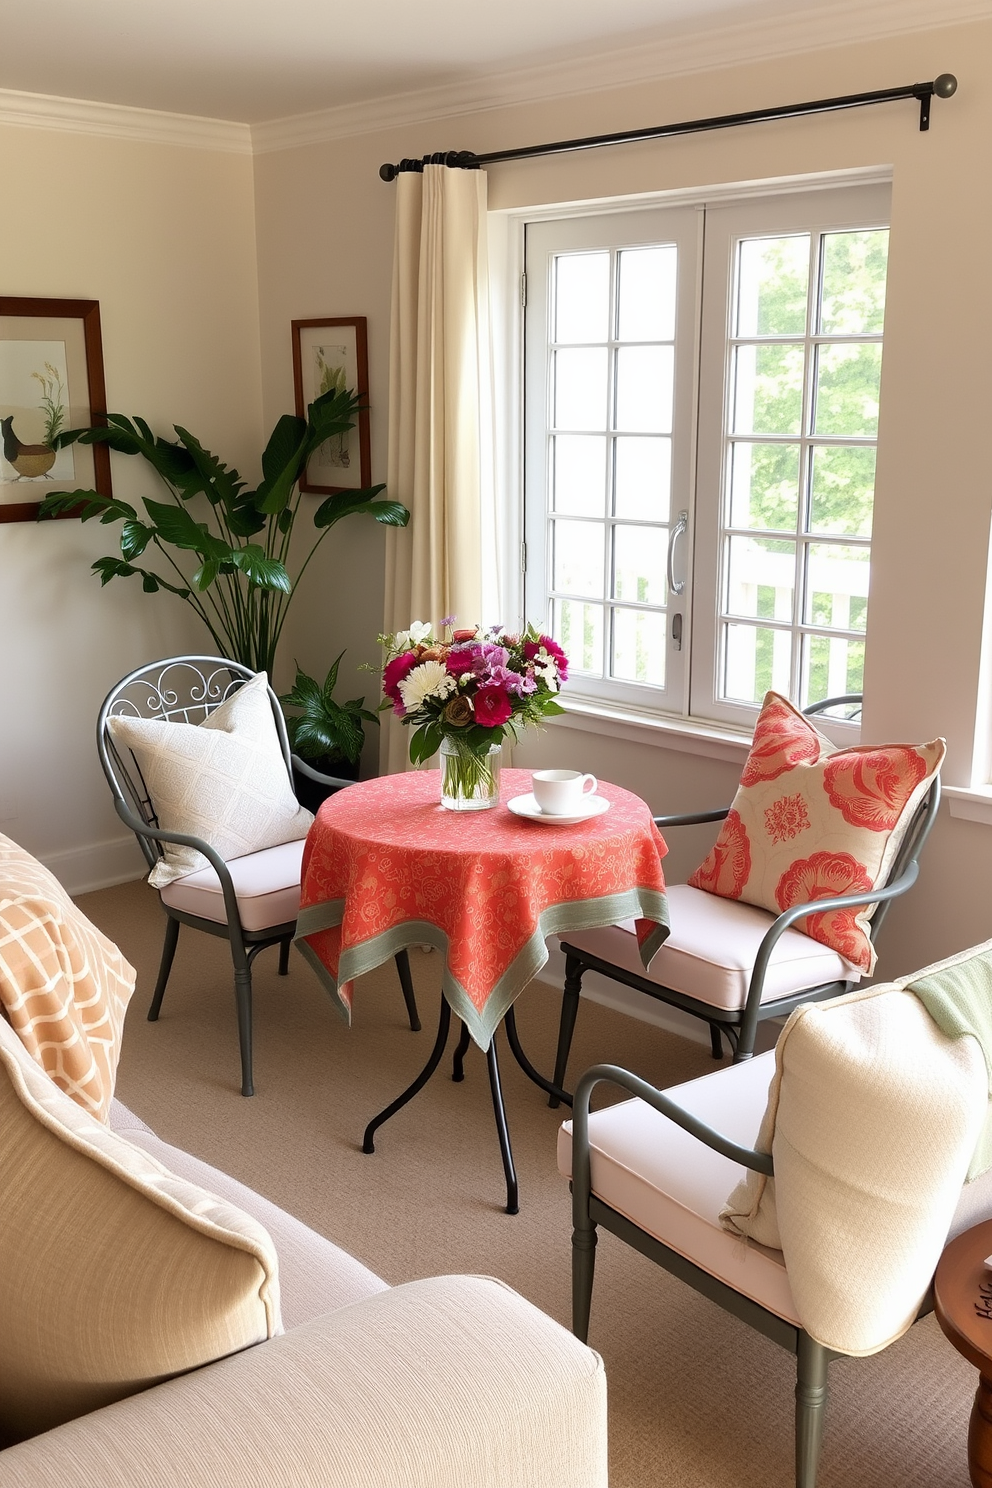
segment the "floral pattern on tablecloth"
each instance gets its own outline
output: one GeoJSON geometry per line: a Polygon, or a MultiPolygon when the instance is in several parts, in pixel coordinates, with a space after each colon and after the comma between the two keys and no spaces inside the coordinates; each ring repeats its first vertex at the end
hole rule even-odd
{"type": "Polygon", "coordinates": [[[608,923],[614,906],[623,899],[626,915],[641,913],[654,951],[667,929],[661,860],[667,849],[643,800],[616,786],[601,784],[598,791],[612,803],[609,812],[574,826],[550,826],[521,819],[507,809],[506,800],[529,792],[530,772],[503,770],[500,807],[477,812],[452,812],[440,807],[439,772],[405,773],[365,782],[337,794],[321,807],[304,851],[298,940],[349,1020],[353,986],[338,975],[369,969],[369,950],[377,965],[401,948],[425,939],[417,927],[436,927],[446,959],[445,994],[454,983],[468,1001],[454,1010],[468,1019],[473,1036],[486,1038],[505,1007],[486,1017],[487,1002],[500,987],[515,996],[513,968],[519,957],[530,977],[545,958],[543,936],[550,924],[575,929],[608,923]],[[535,936],[543,943],[535,966],[535,936]]]}

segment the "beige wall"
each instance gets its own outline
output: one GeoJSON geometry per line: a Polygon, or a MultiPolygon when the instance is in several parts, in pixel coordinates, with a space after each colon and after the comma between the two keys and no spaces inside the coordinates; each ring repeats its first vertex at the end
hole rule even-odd
{"type": "MultiPolygon", "coordinates": [[[[108,398],[111,410],[144,415],[161,434],[181,422],[233,463],[256,459],[261,415],[253,193],[250,158],[232,154],[0,125],[0,171],[7,208],[0,240],[0,282],[6,295],[95,299],[100,301],[108,398]]],[[[140,857],[113,812],[93,746],[97,709],[108,688],[133,665],[183,649],[211,649],[208,635],[179,601],[167,596],[144,596],[134,580],[116,581],[103,591],[88,566],[99,555],[115,552],[115,529],[66,520],[47,524],[0,524],[0,762],[0,829],[43,857],[75,891],[124,877],[140,866],[140,857]]],[[[154,478],[131,461],[114,456],[115,491],[126,498],[155,493],[154,478]]]]}
{"type": "MultiPolygon", "coordinates": [[[[864,737],[920,740],[943,732],[949,741],[948,780],[966,784],[970,771],[990,514],[986,440],[990,298],[987,269],[992,108],[992,26],[982,23],[569,99],[503,109],[256,157],[255,170],[265,420],[292,404],[289,321],[322,314],[365,314],[369,319],[374,477],[384,479],[393,193],[376,175],[381,162],[440,148],[492,149],[891,86],[952,70],[961,84],[953,101],[936,101],[930,134],[918,133],[916,105],[910,103],[489,168],[490,205],[495,209],[878,166],[893,168],[893,209],[864,737]]],[[[945,805],[919,888],[890,918],[883,940],[883,970],[892,974],[992,934],[985,885],[992,862],[992,829],[950,818],[945,805]]],[[[383,534],[352,524],[300,596],[288,647],[314,668],[345,644],[351,661],[375,660],[383,597],[383,534]]],[[[641,791],[661,811],[716,803],[730,796],[739,765],[644,743],[558,727],[518,749],[518,763],[574,762],[641,791]]],[[[696,850],[673,846],[672,869],[687,868],[696,850]]]]}

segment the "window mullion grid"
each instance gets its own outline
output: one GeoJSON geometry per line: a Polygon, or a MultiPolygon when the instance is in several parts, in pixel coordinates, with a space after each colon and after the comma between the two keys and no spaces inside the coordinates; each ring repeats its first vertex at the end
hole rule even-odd
{"type": "Polygon", "coordinates": [[[808,614],[809,548],[812,521],[811,502],[811,437],[814,426],[816,387],[816,335],[819,323],[820,294],[822,278],[822,233],[810,232],[810,243],[804,355],[804,380],[800,436],[799,485],[797,509],[796,578],[794,590],[794,626],[792,652],[791,696],[803,698],[807,681],[804,674],[804,617],[808,614]]]}
{"type": "Polygon", "coordinates": [[[614,626],[615,526],[615,505],[617,400],[619,305],[619,248],[610,247],[610,284],[606,437],[607,443],[607,478],[605,522],[603,595],[604,603],[603,646],[603,677],[613,679],[614,626]]]}

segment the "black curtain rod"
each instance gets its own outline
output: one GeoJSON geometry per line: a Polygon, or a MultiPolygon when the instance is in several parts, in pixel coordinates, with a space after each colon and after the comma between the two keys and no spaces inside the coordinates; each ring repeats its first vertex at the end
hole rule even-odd
{"type": "Polygon", "coordinates": [[[380,166],[380,178],[389,183],[402,171],[422,171],[425,164],[443,164],[453,168],[478,168],[487,164],[700,132],[771,120],[796,117],[914,98],[920,102],[920,131],[928,131],[930,121],[930,102],[932,97],[949,98],[957,91],[957,78],[945,72],[932,81],[792,105],[732,114],[668,125],[493,152],[477,155],[470,151],[437,152],[419,159],[404,159],[397,165],[387,163],[380,166]]]}

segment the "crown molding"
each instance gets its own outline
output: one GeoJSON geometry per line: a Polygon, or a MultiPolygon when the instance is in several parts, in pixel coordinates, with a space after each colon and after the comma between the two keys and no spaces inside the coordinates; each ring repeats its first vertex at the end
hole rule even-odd
{"type": "MultiPolygon", "coordinates": [[[[243,154],[262,154],[330,142],[343,138],[492,111],[509,106],[569,97],[828,48],[935,30],[992,18],[992,0],[940,0],[941,18],[934,20],[934,0],[835,0],[814,10],[808,5],[738,23],[676,34],[617,49],[488,74],[438,88],[403,93],[255,124],[4,89],[0,89],[0,124],[243,154]]],[[[955,58],[934,58],[933,73],[954,68],[955,58]]]]}
{"type": "MultiPolygon", "coordinates": [[[[470,80],[429,90],[403,93],[253,125],[251,129],[253,152],[261,154],[329,142],[341,138],[485,112],[508,106],[567,97],[802,53],[949,27],[992,18],[992,0],[941,0],[941,18],[934,20],[934,0],[839,0],[815,10],[808,6],[739,23],[675,35],[632,46],[500,73],[482,74],[470,80]]],[[[954,69],[955,58],[935,58],[933,73],[954,69]]],[[[433,148],[458,147],[442,140],[433,148]]]]}
{"type": "Polygon", "coordinates": [[[249,125],[230,121],[82,100],[0,89],[0,124],[202,149],[250,155],[253,151],[249,125]]]}

